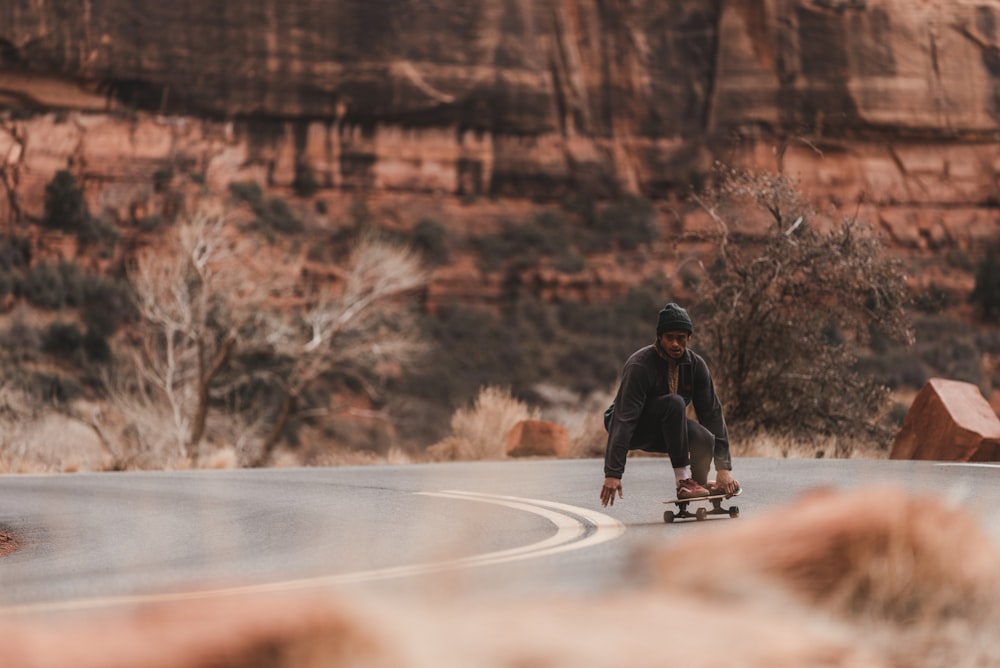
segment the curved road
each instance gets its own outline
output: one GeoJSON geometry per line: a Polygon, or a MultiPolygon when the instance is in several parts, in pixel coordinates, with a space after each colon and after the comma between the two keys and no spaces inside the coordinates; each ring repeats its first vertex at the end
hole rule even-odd
{"type": "MultiPolygon", "coordinates": [[[[603,473],[599,460],[547,460],[334,468],[0,476],[0,529],[17,534],[20,550],[0,560],[0,614],[77,610],[148,601],[215,596],[251,591],[360,587],[368,591],[417,594],[442,590],[465,595],[509,597],[543,593],[604,591],[629,581],[630,554],[640,546],[692,536],[696,531],[722,529],[729,518],[664,526],[662,501],[672,490],[670,464],[658,458],[632,458],[624,479],[625,499],[604,510],[597,500],[603,473]]],[[[747,492],[736,500],[744,517],[765,514],[816,486],[845,488],[888,482],[918,493],[939,495],[977,515],[990,535],[1000,544],[1000,521],[992,510],[1000,495],[998,466],[862,460],[802,460],[738,459],[734,467],[747,492]]],[[[872,498],[872,512],[878,512],[878,498],[872,498]]]]}

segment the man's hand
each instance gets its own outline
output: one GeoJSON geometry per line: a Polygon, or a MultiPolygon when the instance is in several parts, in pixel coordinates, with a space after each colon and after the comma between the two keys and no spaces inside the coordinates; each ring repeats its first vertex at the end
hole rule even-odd
{"type": "Polygon", "coordinates": [[[732,476],[731,471],[727,470],[718,470],[716,477],[716,488],[720,489],[730,496],[736,493],[740,488],[739,483],[732,476]]]}
{"type": "Polygon", "coordinates": [[[623,493],[621,480],[617,478],[607,477],[604,481],[601,491],[600,497],[603,508],[614,504],[616,491],[619,498],[623,498],[623,493]]]}

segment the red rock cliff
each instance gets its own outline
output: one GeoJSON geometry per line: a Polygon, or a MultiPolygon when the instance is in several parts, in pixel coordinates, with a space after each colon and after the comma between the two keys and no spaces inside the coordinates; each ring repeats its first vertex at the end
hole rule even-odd
{"type": "MultiPolygon", "coordinates": [[[[253,179],[276,188],[289,188],[306,169],[324,194],[351,191],[531,197],[558,201],[570,192],[606,197],[625,192],[668,198],[705,174],[714,159],[778,170],[798,179],[808,194],[850,211],[863,199],[862,214],[876,219],[900,249],[928,260],[945,248],[971,253],[998,234],[996,185],[1000,164],[997,119],[1000,108],[1000,3],[948,0],[486,0],[469,4],[434,0],[325,0],[217,2],[133,0],[29,0],[0,6],[0,160],[0,219],[40,215],[45,182],[69,163],[86,184],[91,205],[122,220],[150,206],[153,175],[166,166],[202,173],[210,186],[222,188],[235,179],[253,179]]],[[[673,215],[680,232],[697,228],[698,221],[684,211],[673,215]]],[[[967,292],[972,283],[966,274],[955,288],[967,292]]]]}
{"type": "Polygon", "coordinates": [[[487,0],[470,4],[435,0],[248,0],[240,2],[125,0],[33,0],[0,6],[0,101],[22,110],[139,108],[165,114],[237,120],[265,148],[286,144],[298,159],[315,163],[326,184],[550,196],[571,188],[636,191],[654,195],[683,183],[742,138],[741,152],[763,149],[759,154],[846,196],[862,189],[881,202],[947,201],[962,204],[992,198],[998,109],[998,4],[991,2],[888,0],[487,0]]]}

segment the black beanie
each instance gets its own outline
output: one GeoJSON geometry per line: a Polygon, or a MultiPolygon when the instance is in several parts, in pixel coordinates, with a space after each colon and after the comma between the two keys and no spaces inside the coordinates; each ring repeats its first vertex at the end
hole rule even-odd
{"type": "Polygon", "coordinates": [[[659,336],[664,332],[669,331],[685,331],[689,334],[693,334],[693,325],[690,317],[686,310],[675,303],[671,302],[659,311],[656,334],[659,336]]]}

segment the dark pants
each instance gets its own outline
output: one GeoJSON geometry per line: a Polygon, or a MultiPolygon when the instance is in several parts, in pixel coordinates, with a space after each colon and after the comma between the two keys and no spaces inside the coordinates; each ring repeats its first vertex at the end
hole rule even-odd
{"type": "Polygon", "coordinates": [[[695,421],[688,419],[684,399],[676,394],[660,395],[647,402],[638,423],[629,448],[668,454],[673,468],[680,468],[691,464],[693,479],[701,485],[706,485],[714,454],[715,437],[710,431],[695,421]]]}

